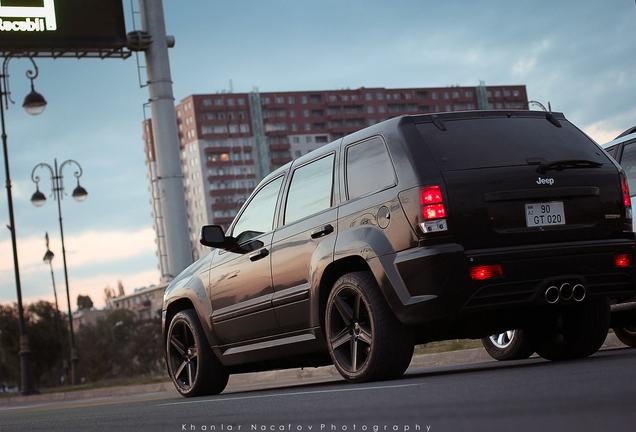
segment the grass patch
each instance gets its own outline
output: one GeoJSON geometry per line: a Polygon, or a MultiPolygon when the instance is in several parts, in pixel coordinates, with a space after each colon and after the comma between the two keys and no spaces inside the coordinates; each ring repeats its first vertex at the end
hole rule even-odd
{"type": "Polygon", "coordinates": [[[423,354],[438,353],[450,351],[454,351],[467,349],[478,348],[482,347],[481,341],[472,339],[454,339],[456,340],[451,340],[427,343],[429,344],[417,345],[415,348],[415,354],[423,354]]]}

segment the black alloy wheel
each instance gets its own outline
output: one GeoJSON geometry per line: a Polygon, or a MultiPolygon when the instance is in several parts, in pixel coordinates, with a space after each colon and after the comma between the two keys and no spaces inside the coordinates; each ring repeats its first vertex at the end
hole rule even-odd
{"type": "Polygon", "coordinates": [[[194,310],[188,309],[177,313],[172,319],[166,337],[166,360],[169,374],[178,392],[183,396],[188,397],[213,394],[217,394],[223,391],[227,384],[230,375],[212,351],[200,323],[194,310]]]}
{"type": "Polygon", "coordinates": [[[192,330],[184,319],[176,323],[171,329],[171,333],[168,338],[169,343],[168,348],[168,361],[171,375],[172,375],[176,385],[186,392],[191,389],[197,377],[199,361],[198,356],[198,348],[192,330]]]}
{"type": "Polygon", "coordinates": [[[355,373],[365,366],[372,348],[373,340],[373,330],[369,315],[369,306],[358,292],[348,287],[344,287],[335,294],[330,312],[330,322],[329,337],[331,347],[338,359],[338,363],[348,372],[355,373]]]}
{"type": "Polygon", "coordinates": [[[397,319],[387,304],[373,276],[369,271],[344,274],[336,281],[327,299],[325,311],[325,332],[327,344],[332,361],[342,376],[348,381],[360,382],[400,377],[409,366],[414,347],[410,333],[397,319]]]}

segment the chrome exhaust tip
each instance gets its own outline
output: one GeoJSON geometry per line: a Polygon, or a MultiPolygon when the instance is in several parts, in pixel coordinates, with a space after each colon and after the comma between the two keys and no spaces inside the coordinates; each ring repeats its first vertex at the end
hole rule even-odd
{"type": "Polygon", "coordinates": [[[559,295],[562,300],[567,301],[571,299],[573,295],[573,288],[571,284],[566,282],[562,284],[559,290],[559,295]]]}
{"type": "Polygon", "coordinates": [[[586,296],[586,288],[581,284],[576,284],[573,288],[572,292],[572,296],[573,298],[576,302],[580,302],[584,300],[586,296]]]}
{"type": "Polygon", "coordinates": [[[559,290],[560,289],[555,286],[551,286],[546,289],[544,296],[547,303],[552,304],[557,303],[559,299],[559,290]]]}

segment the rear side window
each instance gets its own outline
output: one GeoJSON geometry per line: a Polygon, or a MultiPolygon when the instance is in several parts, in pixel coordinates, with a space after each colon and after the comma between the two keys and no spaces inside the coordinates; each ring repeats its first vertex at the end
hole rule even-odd
{"type": "Polygon", "coordinates": [[[560,120],[562,127],[558,128],[544,118],[497,117],[491,118],[444,120],[447,131],[441,130],[431,123],[418,124],[417,127],[423,139],[431,148],[442,170],[447,171],[481,168],[527,165],[529,159],[543,159],[547,162],[562,160],[584,159],[602,163],[609,163],[608,159],[596,144],[566,120],[560,120]]]}
{"type": "Polygon", "coordinates": [[[625,172],[628,179],[629,189],[632,194],[636,193],[636,143],[631,143],[624,146],[621,161],[621,165],[625,172]]]}
{"type": "Polygon", "coordinates": [[[334,154],[327,156],[302,166],[294,171],[288,193],[284,219],[284,223],[288,224],[331,207],[332,203],[334,154]]]}
{"type": "Polygon", "coordinates": [[[380,191],[396,184],[395,172],[384,141],[380,137],[376,137],[357,144],[352,145],[347,148],[346,155],[346,180],[347,184],[348,198],[352,199],[372,193],[380,191]]]}

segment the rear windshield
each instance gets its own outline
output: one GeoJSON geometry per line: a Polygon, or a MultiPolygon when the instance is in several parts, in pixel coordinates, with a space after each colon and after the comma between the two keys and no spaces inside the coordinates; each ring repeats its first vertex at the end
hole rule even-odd
{"type": "Polygon", "coordinates": [[[442,120],[447,128],[444,132],[431,123],[418,124],[417,127],[424,140],[431,148],[441,168],[446,171],[505,166],[528,165],[528,159],[542,159],[548,162],[577,159],[589,160],[607,164],[607,159],[594,143],[570,123],[561,119],[562,128],[558,128],[544,118],[495,117],[491,118],[442,120]]]}

